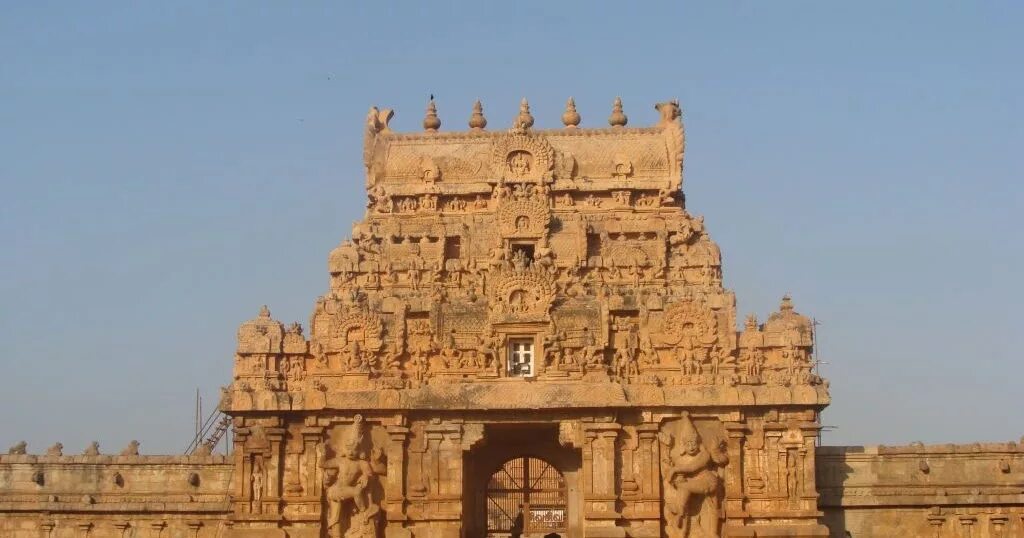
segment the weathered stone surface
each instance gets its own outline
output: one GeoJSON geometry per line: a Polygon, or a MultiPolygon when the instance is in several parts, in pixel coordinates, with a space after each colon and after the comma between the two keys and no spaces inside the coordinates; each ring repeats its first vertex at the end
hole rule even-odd
{"type": "Polygon", "coordinates": [[[328,256],[329,291],[315,302],[308,329],[274,320],[266,307],[239,328],[232,380],[220,405],[232,419],[232,456],[139,457],[137,442],[117,456],[101,455],[97,444],[80,456],[64,456],[59,442],[43,456],[29,455],[21,442],[0,458],[0,535],[15,536],[406,538],[558,533],[579,537],[689,538],[791,536],[1005,536],[1024,535],[1021,448],[1014,444],[966,447],[818,448],[819,415],[829,402],[828,384],[817,375],[812,319],[798,313],[788,296],[762,325],[752,314],[739,325],[734,294],[722,286],[722,258],[702,219],[687,212],[681,190],[685,139],[678,102],[660,102],[655,126],[630,128],[621,98],[614,101],[608,128],[582,129],[572,98],[562,116],[565,129],[537,130],[525,99],[511,130],[488,131],[481,103],[474,104],[467,132],[443,132],[440,112],[431,100],[420,133],[393,133],[390,110],[370,109],[364,132],[367,214],[328,256]]]}

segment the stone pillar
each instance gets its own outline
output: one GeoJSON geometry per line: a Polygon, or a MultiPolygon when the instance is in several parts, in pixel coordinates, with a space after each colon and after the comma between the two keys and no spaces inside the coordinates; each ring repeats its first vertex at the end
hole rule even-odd
{"type": "Polygon", "coordinates": [[[77,536],[80,538],[89,538],[93,524],[90,522],[81,522],[76,524],[78,531],[77,536]]]}
{"type": "MultiPolygon", "coordinates": [[[[270,456],[264,461],[264,465],[266,474],[265,479],[265,486],[264,499],[269,500],[276,501],[282,497],[282,468],[285,456],[284,451],[284,440],[285,430],[282,428],[266,428],[266,436],[270,444],[270,456]]],[[[265,507],[267,503],[263,503],[265,507]]]]}
{"type": "Polygon", "coordinates": [[[423,470],[423,482],[428,488],[427,493],[428,497],[436,497],[440,492],[440,462],[439,447],[444,437],[444,426],[438,423],[431,423],[425,428],[426,446],[427,451],[424,455],[423,470]]]}
{"type": "Polygon", "coordinates": [[[190,521],[186,523],[188,527],[191,532],[191,538],[198,538],[199,531],[203,524],[201,521],[190,521]]]}
{"type": "Polygon", "coordinates": [[[250,429],[246,427],[238,427],[236,422],[236,426],[233,430],[233,444],[236,448],[233,453],[235,475],[232,481],[235,487],[233,497],[235,506],[234,510],[235,514],[248,513],[248,508],[250,491],[248,478],[251,472],[251,463],[246,447],[247,441],[249,437],[250,429]]]}
{"type": "Polygon", "coordinates": [[[622,515],[616,510],[617,496],[615,478],[616,474],[617,440],[621,428],[620,424],[608,422],[588,425],[585,432],[585,444],[583,452],[584,466],[584,503],[585,535],[589,538],[621,538],[625,536],[625,529],[614,524],[622,515]]]}
{"type": "Polygon", "coordinates": [[[461,424],[445,422],[436,419],[425,427],[427,452],[424,456],[425,477],[428,487],[426,503],[427,513],[434,529],[432,537],[443,538],[458,538],[461,534],[462,508],[462,475],[461,424]]]}
{"type": "Polygon", "coordinates": [[[384,484],[385,498],[384,507],[390,527],[391,521],[399,525],[408,519],[405,514],[405,451],[410,431],[408,427],[401,425],[386,426],[389,439],[386,449],[387,463],[387,474],[384,484]]]}
{"type": "Polygon", "coordinates": [[[51,521],[45,521],[41,522],[39,526],[41,538],[50,538],[55,527],[55,522],[51,521]]]}
{"type": "Polygon", "coordinates": [[[977,518],[973,516],[960,516],[959,519],[961,526],[961,534],[962,538],[974,538],[973,527],[977,520],[977,518]]]}
{"type": "Polygon", "coordinates": [[[301,471],[305,481],[303,485],[304,493],[304,497],[311,498],[320,499],[322,495],[322,481],[320,477],[318,469],[321,462],[317,460],[317,447],[323,440],[323,434],[324,428],[321,426],[307,426],[302,428],[301,432],[303,445],[303,457],[304,463],[302,471],[301,471]]]}
{"type": "Polygon", "coordinates": [[[638,471],[636,478],[639,488],[638,499],[635,505],[635,510],[631,517],[635,526],[639,520],[640,526],[630,529],[630,535],[636,538],[661,538],[661,489],[660,452],[658,438],[659,426],[655,423],[643,423],[636,426],[637,448],[634,457],[634,466],[638,471]]]}
{"type": "Polygon", "coordinates": [[[724,471],[725,502],[724,506],[726,519],[742,519],[748,516],[744,508],[745,493],[744,488],[744,463],[743,459],[745,438],[747,431],[745,424],[733,422],[728,422],[723,425],[726,431],[727,451],[729,462],[724,471]]]}
{"type": "Polygon", "coordinates": [[[162,521],[158,521],[156,522],[151,522],[149,526],[150,526],[150,534],[151,538],[162,538],[163,531],[167,526],[166,522],[162,521]]]}
{"type": "Polygon", "coordinates": [[[929,524],[933,530],[933,538],[941,538],[942,530],[945,522],[945,518],[940,516],[931,516],[928,518],[929,524]]]}
{"type": "Polygon", "coordinates": [[[1008,521],[1008,516],[1002,515],[993,515],[990,520],[992,524],[993,529],[992,538],[1004,538],[1005,532],[1005,528],[1008,521]]]}
{"type": "Polygon", "coordinates": [[[122,538],[126,538],[128,534],[128,529],[130,528],[130,524],[126,521],[119,521],[112,524],[114,528],[119,531],[118,535],[122,538]]]}

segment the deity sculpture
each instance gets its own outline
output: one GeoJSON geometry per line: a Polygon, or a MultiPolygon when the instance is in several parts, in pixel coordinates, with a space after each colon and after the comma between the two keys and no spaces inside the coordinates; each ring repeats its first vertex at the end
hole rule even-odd
{"type": "Polygon", "coordinates": [[[379,474],[363,451],[364,433],[364,421],[362,415],[355,415],[353,423],[342,433],[341,438],[333,447],[334,456],[328,458],[325,445],[319,447],[321,466],[324,472],[325,495],[328,507],[326,524],[330,538],[373,538],[377,537],[377,526],[381,509],[379,504],[374,501],[371,486],[377,479],[379,474]],[[342,527],[347,520],[347,531],[342,534],[342,527]]]}
{"type": "Polygon", "coordinates": [[[670,538],[720,538],[720,497],[723,491],[723,481],[718,470],[729,462],[723,441],[712,447],[705,446],[700,435],[687,414],[676,424],[674,433],[662,432],[659,437],[661,441],[667,448],[668,456],[663,463],[664,493],[663,515],[666,527],[666,535],[670,538]]]}
{"type": "Polygon", "coordinates": [[[530,157],[528,153],[524,152],[516,152],[508,157],[508,163],[509,171],[514,178],[524,178],[530,171],[530,157]]]}

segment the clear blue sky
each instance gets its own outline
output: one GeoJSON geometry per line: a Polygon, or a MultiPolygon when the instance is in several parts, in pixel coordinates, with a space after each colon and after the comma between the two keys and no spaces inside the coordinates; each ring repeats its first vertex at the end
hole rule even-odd
{"type": "Polygon", "coordinates": [[[740,315],[754,311],[763,319],[789,291],[799,311],[820,319],[820,348],[835,401],[824,416],[828,445],[1018,439],[1024,433],[1022,324],[1024,249],[1019,214],[1024,206],[1024,36],[1024,4],[1017,2],[806,2],[668,2],[661,4],[530,2],[407,3],[386,7],[336,2],[6,2],[0,11],[0,384],[0,449],[24,438],[36,452],[60,439],[75,454],[94,438],[109,452],[136,437],[146,453],[180,451],[189,439],[196,386],[211,405],[230,378],[236,327],[266,303],[281,321],[307,321],[315,298],[327,289],[326,256],[362,214],[361,135],[369,105],[395,107],[394,128],[419,130],[428,94],[435,93],[444,127],[464,129],[474,99],[481,98],[492,128],[509,126],[522,96],[529,97],[539,127],[556,127],[566,98],[574,95],[585,126],[604,126],[614,97],[621,94],[632,126],[654,123],[653,103],[677,96],[684,107],[688,138],[684,187],[691,213],[702,214],[724,253],[726,285],[737,291],[740,315]]]}

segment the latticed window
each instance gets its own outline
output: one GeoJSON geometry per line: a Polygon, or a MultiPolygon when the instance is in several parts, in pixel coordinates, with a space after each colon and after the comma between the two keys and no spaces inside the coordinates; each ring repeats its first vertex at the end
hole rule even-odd
{"type": "Polygon", "coordinates": [[[534,374],[534,345],[532,339],[513,339],[509,341],[508,360],[508,375],[514,377],[532,377],[534,374]]]}

